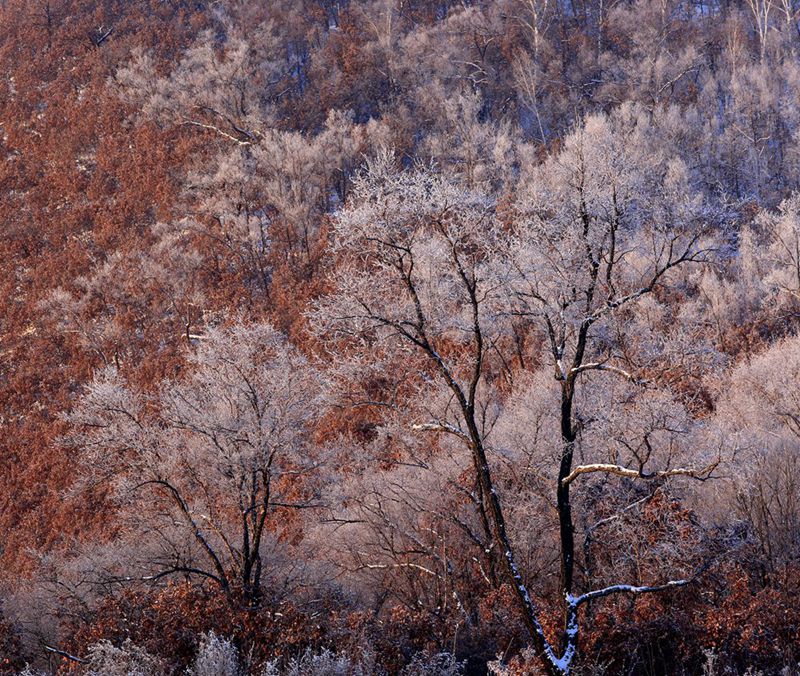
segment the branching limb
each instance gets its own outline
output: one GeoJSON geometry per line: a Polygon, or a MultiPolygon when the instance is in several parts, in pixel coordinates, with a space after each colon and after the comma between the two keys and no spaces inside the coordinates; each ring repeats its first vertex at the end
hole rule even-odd
{"type": "Polygon", "coordinates": [[[708,479],[719,464],[719,459],[702,468],[676,468],[651,472],[646,472],[642,469],[633,469],[609,463],[597,463],[578,466],[561,481],[563,485],[569,484],[579,476],[583,474],[603,472],[634,479],[642,479],[651,480],[677,476],[686,476],[697,480],[704,481],[708,479]]]}
{"type": "Polygon", "coordinates": [[[43,647],[46,652],[54,654],[59,656],[65,658],[70,661],[83,664],[87,664],[88,660],[71,654],[67,652],[56,647],[45,644],[43,647]]]}
{"type": "Polygon", "coordinates": [[[692,580],[686,579],[668,581],[660,585],[648,586],[637,586],[621,584],[613,585],[600,589],[584,593],[577,597],[569,596],[567,599],[568,604],[576,609],[583,604],[596,599],[618,593],[638,594],[658,592],[685,586],[692,580]]]}
{"type": "Polygon", "coordinates": [[[436,421],[425,423],[412,425],[411,429],[415,431],[427,431],[445,433],[454,435],[467,443],[470,443],[470,439],[468,435],[458,428],[448,423],[436,421]]]}
{"type": "Polygon", "coordinates": [[[181,123],[187,126],[193,126],[212,131],[236,143],[241,146],[248,146],[253,144],[251,140],[244,141],[224,131],[217,126],[192,120],[185,120],[181,123]]]}
{"type": "Polygon", "coordinates": [[[589,363],[585,363],[570,370],[570,375],[573,376],[589,370],[597,370],[604,371],[616,374],[637,385],[643,385],[645,381],[636,377],[631,373],[621,368],[601,362],[591,362],[589,363]]]}

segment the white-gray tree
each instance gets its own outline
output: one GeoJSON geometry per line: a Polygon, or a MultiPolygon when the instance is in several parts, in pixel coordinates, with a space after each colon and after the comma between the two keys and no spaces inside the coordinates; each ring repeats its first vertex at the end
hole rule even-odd
{"type": "MultiPolygon", "coordinates": [[[[665,356],[655,348],[635,361],[623,354],[624,338],[615,335],[617,316],[634,311],[638,303],[665,283],[673,269],[704,260],[709,212],[691,188],[686,170],[679,161],[652,152],[645,115],[632,108],[615,120],[592,118],[569,138],[562,153],[526,176],[509,225],[492,199],[427,168],[398,172],[390,154],[380,157],[355,184],[349,207],[336,216],[333,247],[341,262],[330,292],[310,315],[320,331],[351,341],[352,351],[368,360],[371,353],[417,353],[426,363],[428,394],[429,415],[416,414],[408,422],[415,430],[450,436],[468,448],[475,480],[476,509],[481,516],[489,553],[514,591],[518,607],[545,668],[552,674],[569,674],[578,648],[578,610],[590,601],[617,593],[641,594],[686,585],[688,579],[662,580],[647,584],[613,584],[579,593],[574,588],[575,551],[570,485],[586,474],[610,474],[640,480],[664,480],[675,475],[706,479],[718,464],[717,455],[692,459],[692,465],[674,465],[678,419],[687,417],[667,396],[645,398],[638,412],[649,410],[649,422],[631,428],[631,421],[615,422],[616,445],[607,443],[603,461],[574,462],[582,426],[575,400],[583,380],[596,387],[604,375],[622,379],[632,396],[665,356]],[[525,318],[532,332],[544,337],[545,353],[562,392],[552,414],[560,432],[555,507],[558,514],[564,630],[555,642],[546,634],[520,568],[501,493],[496,484],[491,432],[504,397],[500,383],[512,377],[514,319],[525,318]]],[[[610,398],[605,406],[621,405],[610,398]]]]}
{"type": "Polygon", "coordinates": [[[316,415],[317,379],[310,364],[270,326],[237,324],[231,327],[211,329],[189,360],[188,375],[162,383],[156,395],[147,395],[132,388],[114,367],[99,372],[68,419],[75,431],[72,439],[80,464],[89,471],[90,481],[112,487],[114,502],[129,530],[127,540],[139,543],[128,558],[122,557],[117,579],[157,580],[172,575],[196,576],[213,582],[233,598],[239,593],[251,605],[261,601],[264,582],[274,574],[286,575],[290,567],[278,571],[281,553],[274,543],[274,516],[281,510],[305,509],[316,502],[310,476],[319,465],[309,443],[310,427],[316,415]]]}

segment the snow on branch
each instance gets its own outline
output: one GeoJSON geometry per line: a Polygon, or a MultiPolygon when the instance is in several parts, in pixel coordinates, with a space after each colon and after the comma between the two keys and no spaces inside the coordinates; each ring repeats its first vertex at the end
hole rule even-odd
{"type": "Polygon", "coordinates": [[[677,476],[685,476],[702,481],[707,480],[718,465],[720,460],[716,460],[702,468],[675,468],[646,473],[643,468],[635,469],[608,463],[596,463],[579,466],[573,469],[571,473],[562,479],[562,484],[566,486],[582,474],[602,472],[629,478],[651,480],[677,476]]]}
{"type": "Polygon", "coordinates": [[[428,431],[446,433],[454,435],[465,441],[469,442],[470,440],[467,434],[458,428],[448,423],[436,421],[426,423],[414,424],[410,427],[413,431],[428,431]]]}
{"type": "MultiPolygon", "coordinates": [[[[252,145],[252,140],[242,140],[224,131],[217,126],[210,124],[208,124],[193,120],[183,119],[185,120],[181,123],[186,126],[193,126],[212,131],[241,146],[248,146],[252,145]]],[[[236,131],[244,134],[245,132],[237,128],[236,131]]]]}
{"type": "Polygon", "coordinates": [[[570,375],[576,375],[582,372],[590,370],[598,370],[610,372],[619,375],[633,383],[639,385],[644,384],[645,381],[637,378],[631,373],[621,368],[601,362],[584,363],[570,370],[570,375]]]}
{"type": "Polygon", "coordinates": [[[587,592],[576,597],[568,596],[567,601],[571,607],[576,608],[585,603],[595,599],[618,593],[640,594],[658,592],[689,585],[690,579],[681,579],[679,580],[672,580],[660,585],[648,586],[637,586],[622,584],[613,585],[600,589],[587,592]]]}

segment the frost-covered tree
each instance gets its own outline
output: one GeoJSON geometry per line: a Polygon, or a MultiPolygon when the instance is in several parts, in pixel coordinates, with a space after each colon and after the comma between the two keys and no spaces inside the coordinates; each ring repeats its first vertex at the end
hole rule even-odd
{"type": "Polygon", "coordinates": [[[318,464],[308,445],[309,428],[315,414],[316,379],[310,364],[269,325],[238,325],[210,330],[191,358],[187,377],[164,382],[152,397],[133,389],[115,367],[100,371],[68,419],[75,429],[72,439],[82,466],[90,470],[90,481],[111,487],[117,507],[128,527],[129,556],[122,552],[115,567],[118,578],[156,580],[177,574],[209,579],[229,595],[242,594],[248,603],[257,604],[262,596],[262,586],[271,569],[279,567],[280,549],[272,542],[276,512],[306,507],[312,502],[313,487],[306,479],[318,464]]]}
{"type": "Polygon", "coordinates": [[[343,337],[354,336],[356,349],[366,349],[365,357],[369,358],[370,346],[396,354],[411,348],[424,356],[429,371],[449,394],[452,405],[432,412],[434,416],[413,421],[417,430],[451,434],[464,442],[470,451],[475,483],[475,499],[482,521],[487,550],[494,552],[507,580],[512,583],[536,641],[544,641],[544,635],[516,564],[499,495],[495,489],[486,447],[487,419],[483,391],[489,356],[500,335],[500,313],[504,272],[492,251],[497,246],[499,233],[492,200],[479,193],[463,189],[430,171],[397,172],[392,154],[385,154],[369,165],[369,171],[355,183],[350,207],[336,218],[334,246],[344,262],[336,277],[333,292],[319,303],[312,316],[318,329],[343,337]]]}
{"type": "Polygon", "coordinates": [[[791,308],[796,307],[800,299],[800,196],[795,195],[783,202],[775,213],[763,214],[758,225],[761,232],[761,239],[766,245],[765,250],[760,252],[748,252],[761,259],[766,275],[764,282],[777,292],[779,304],[791,308]]]}
{"type": "Polygon", "coordinates": [[[121,645],[116,646],[106,639],[89,646],[87,659],[81,661],[86,664],[85,676],[159,676],[167,672],[166,665],[164,661],[150,654],[146,650],[127,639],[121,645]]]}
{"type": "MultiPolygon", "coordinates": [[[[647,122],[629,110],[614,129],[607,118],[592,118],[570,138],[561,154],[527,176],[509,228],[503,226],[494,201],[479,192],[468,190],[427,169],[398,173],[389,154],[378,159],[356,183],[349,208],[337,215],[333,245],[342,262],[331,292],[311,314],[320,329],[353,341],[354,353],[413,351],[423,358],[432,379],[426,389],[429,415],[407,421],[416,430],[446,435],[462,442],[471,453],[477,508],[503,580],[512,585],[518,607],[547,670],[555,674],[569,673],[577,649],[579,609],[592,600],[616,593],[643,593],[685,585],[686,579],[645,584],[615,584],[577,594],[574,587],[575,545],[570,487],[585,474],[602,473],[638,479],[660,479],[681,475],[706,478],[717,464],[716,455],[700,466],[674,466],[674,439],[687,415],[667,397],[644,397],[627,421],[607,416],[605,451],[594,449],[605,460],[573,463],[583,423],[575,405],[581,382],[598,383],[604,375],[622,379],[630,390],[619,399],[634,398],[642,380],[666,356],[655,351],[632,360],[643,373],[629,371],[615,320],[663,284],[671,270],[702,259],[708,215],[701,198],[692,192],[682,163],[653,153],[647,144],[647,122]],[[498,386],[509,371],[513,317],[523,317],[543,334],[549,361],[562,393],[551,413],[560,430],[556,492],[565,623],[559,646],[546,635],[518,562],[492,460],[491,432],[504,398],[498,386]],[[448,396],[436,400],[437,382],[448,396]]],[[[597,411],[620,404],[597,393],[597,411]]]]}
{"type": "Polygon", "coordinates": [[[116,72],[114,79],[125,99],[138,106],[144,114],[164,124],[196,128],[212,133],[226,142],[242,146],[257,143],[271,114],[271,97],[283,73],[284,65],[278,57],[279,43],[272,24],[267,22],[251,29],[252,34],[245,38],[240,31],[223,21],[218,34],[211,30],[202,32],[166,77],[159,77],[155,60],[152,53],[139,49],[135,51],[130,62],[116,72]]]}
{"type": "Polygon", "coordinates": [[[189,676],[241,676],[245,672],[240,663],[239,652],[231,640],[219,636],[213,632],[209,632],[202,637],[189,676]]]}
{"type": "MultiPolygon", "coordinates": [[[[573,594],[575,556],[569,485],[582,473],[609,472],[630,476],[647,477],[650,435],[644,435],[645,450],[633,453],[633,467],[612,462],[589,463],[573,468],[576,444],[583,424],[576,410],[575,397],[583,379],[604,374],[638,384],[668,355],[632,350],[631,317],[626,315],[626,326],[620,326],[619,317],[635,311],[636,304],[663,284],[672,269],[703,260],[708,213],[700,196],[690,187],[685,166],[678,160],[659,155],[648,141],[649,124],[636,108],[623,110],[618,118],[592,117],[568,139],[562,152],[528,176],[518,203],[519,213],[510,242],[509,261],[516,274],[509,291],[512,313],[530,318],[546,336],[548,360],[561,389],[559,420],[563,445],[558,479],[557,502],[561,531],[561,585],[563,594],[573,594]]],[[[660,472],[694,474],[685,469],[665,469],[660,472]]]]}
{"type": "Polygon", "coordinates": [[[318,233],[325,215],[333,205],[346,199],[351,174],[366,152],[368,143],[380,143],[383,129],[379,123],[355,125],[350,114],[332,110],[319,134],[311,135],[265,127],[256,145],[223,150],[212,164],[190,174],[187,197],[190,201],[192,216],[182,227],[188,226],[228,254],[229,266],[248,282],[269,293],[272,269],[277,262],[307,263],[318,255],[318,233]]]}
{"type": "Polygon", "coordinates": [[[738,472],[731,478],[734,492],[725,496],[744,522],[748,524],[758,549],[759,560],[769,576],[779,576],[785,573],[789,564],[800,556],[800,454],[800,395],[794,384],[800,376],[800,339],[795,336],[778,342],[734,369],[718,407],[717,416],[720,432],[741,448],[737,461],[738,472]]]}

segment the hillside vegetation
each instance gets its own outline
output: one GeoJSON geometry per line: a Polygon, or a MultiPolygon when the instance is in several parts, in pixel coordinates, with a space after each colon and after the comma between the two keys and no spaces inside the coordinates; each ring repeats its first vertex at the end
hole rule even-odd
{"type": "Polygon", "coordinates": [[[594,674],[800,674],[800,152],[800,6],[793,0],[340,0],[0,0],[0,674],[303,676],[594,674]]]}

